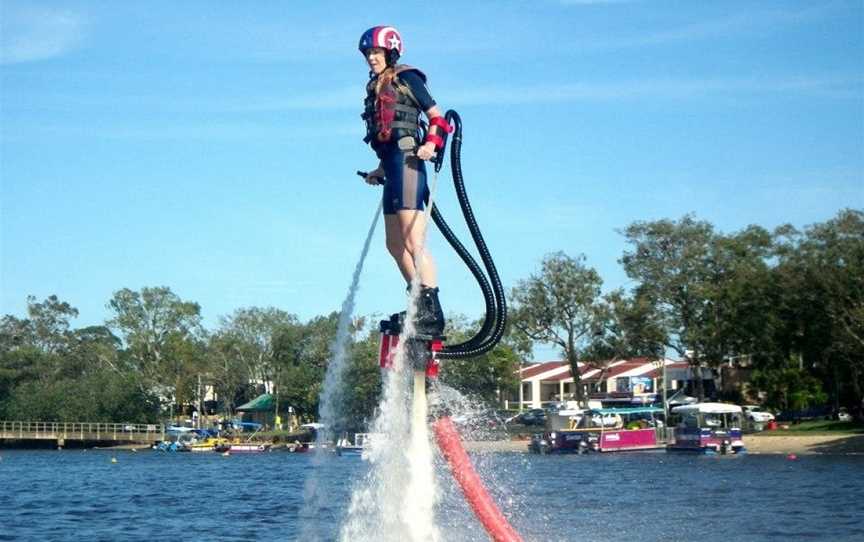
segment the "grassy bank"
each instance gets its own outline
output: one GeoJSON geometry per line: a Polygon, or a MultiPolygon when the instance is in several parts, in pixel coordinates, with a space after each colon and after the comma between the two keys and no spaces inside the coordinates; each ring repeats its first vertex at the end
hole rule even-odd
{"type": "Polygon", "coordinates": [[[773,437],[792,436],[796,435],[803,436],[811,435],[816,436],[830,436],[853,435],[864,434],[864,425],[859,422],[845,422],[829,420],[816,420],[797,423],[778,422],[778,430],[766,431],[751,435],[755,437],[773,437]]]}

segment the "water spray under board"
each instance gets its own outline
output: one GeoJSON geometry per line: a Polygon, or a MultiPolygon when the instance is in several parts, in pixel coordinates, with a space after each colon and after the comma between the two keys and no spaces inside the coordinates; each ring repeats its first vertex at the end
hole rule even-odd
{"type": "MultiPolygon", "coordinates": [[[[425,335],[414,332],[412,323],[414,302],[410,304],[408,313],[398,313],[380,323],[381,339],[379,362],[382,369],[399,369],[400,361],[410,366],[414,376],[414,394],[412,404],[412,415],[415,427],[427,424],[426,387],[429,380],[438,378],[440,360],[476,357],[491,350],[500,340],[506,323],[506,301],[498,273],[473,214],[464,184],[461,168],[462,123],[458,114],[450,109],[445,116],[447,123],[453,127],[453,140],[450,150],[452,175],[457,196],[465,219],[484,266],[480,267],[469,252],[450,229],[431,197],[429,204],[433,221],[469,269],[483,292],[486,308],[483,324],[473,337],[464,342],[447,346],[445,336],[425,335]]],[[[521,542],[521,538],[512,527],[489,494],[463,447],[457,430],[447,411],[439,410],[433,414],[433,428],[437,443],[465,497],[477,517],[492,539],[498,542],[521,542]]],[[[435,179],[443,166],[447,135],[443,133],[444,144],[434,159],[435,179]]]]}

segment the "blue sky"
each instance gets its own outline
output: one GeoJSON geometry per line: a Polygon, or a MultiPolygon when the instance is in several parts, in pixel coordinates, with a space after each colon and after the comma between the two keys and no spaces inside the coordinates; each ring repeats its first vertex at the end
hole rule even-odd
{"type": "MultiPolygon", "coordinates": [[[[403,33],[406,62],[424,69],[439,105],[458,110],[464,121],[463,169],[474,209],[507,288],[537,271],[542,257],[549,252],[583,253],[604,279],[606,289],[630,286],[618,262],[625,245],[618,231],[634,221],[695,215],[730,233],[753,223],[769,228],[788,222],[799,227],[829,219],[842,207],[864,208],[864,8],[860,1],[723,2],[596,0],[512,2],[89,2],[0,2],[0,314],[24,315],[28,293],[40,299],[55,293],[81,310],[75,327],[101,323],[107,316],[106,303],[116,289],[166,285],[184,299],[199,302],[208,328],[239,307],[274,306],[307,318],[339,309],[380,194],[353,173],[374,166],[373,154],[362,144],[361,108],[367,69],[355,46],[363,30],[377,24],[393,24],[403,33]]],[[[390,313],[404,305],[403,287],[378,229],[358,298],[359,314],[390,313]]],[[[439,262],[444,309],[476,317],[482,312],[482,297],[436,230],[428,241],[439,262]]],[[[441,185],[436,200],[459,234],[458,209],[448,177],[441,185]]]]}

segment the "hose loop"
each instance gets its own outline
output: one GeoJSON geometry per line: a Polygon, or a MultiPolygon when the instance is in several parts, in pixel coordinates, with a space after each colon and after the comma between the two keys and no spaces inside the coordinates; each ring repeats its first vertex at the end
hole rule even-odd
{"type": "MultiPolygon", "coordinates": [[[[476,334],[465,342],[447,346],[437,356],[442,359],[462,359],[481,355],[492,349],[500,340],[504,332],[507,313],[505,296],[496,267],[477,223],[465,188],[461,165],[462,125],[461,119],[455,111],[449,109],[445,115],[446,121],[454,126],[453,136],[450,149],[451,169],[454,185],[463,215],[485,269],[485,273],[447,224],[437,207],[433,206],[432,217],[435,224],[469,269],[483,292],[486,310],[483,324],[476,334]]],[[[435,166],[439,168],[443,156],[435,166]]]]}

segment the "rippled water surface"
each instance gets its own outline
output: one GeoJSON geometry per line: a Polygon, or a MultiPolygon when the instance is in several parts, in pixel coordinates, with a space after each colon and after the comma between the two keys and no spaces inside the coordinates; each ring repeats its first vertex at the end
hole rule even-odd
{"type": "MultiPolygon", "coordinates": [[[[476,464],[507,514],[526,541],[638,541],[685,540],[715,541],[864,540],[864,457],[807,456],[792,462],[781,456],[705,457],[652,453],[589,456],[538,456],[523,454],[474,455],[476,464]]],[[[218,454],[166,454],[154,452],[112,452],[91,450],[37,451],[0,450],[0,540],[268,540],[297,540],[299,531],[316,533],[319,540],[335,540],[354,485],[367,467],[358,457],[332,457],[319,465],[315,482],[329,496],[311,516],[302,518],[304,483],[313,466],[310,455],[283,453],[224,457],[218,454]]],[[[436,521],[446,542],[486,539],[449,477],[444,464],[436,467],[441,492],[436,521]]]]}

